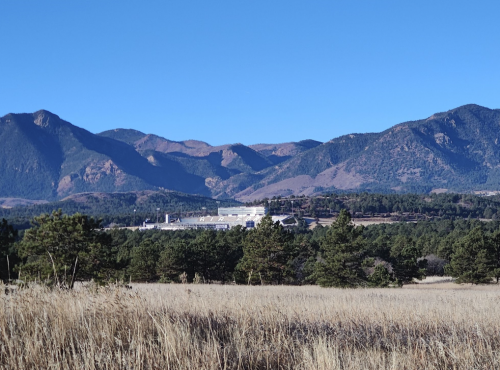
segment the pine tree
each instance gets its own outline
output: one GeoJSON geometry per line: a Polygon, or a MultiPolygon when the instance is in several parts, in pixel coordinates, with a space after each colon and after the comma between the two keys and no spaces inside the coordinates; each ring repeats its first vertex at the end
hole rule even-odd
{"type": "Polygon", "coordinates": [[[481,227],[477,227],[470,231],[468,235],[458,241],[454,246],[454,252],[451,256],[450,264],[445,267],[445,271],[453,277],[455,277],[457,283],[487,284],[491,282],[495,263],[493,259],[491,241],[485,234],[481,227]]]}
{"type": "Polygon", "coordinates": [[[137,281],[149,281],[157,279],[156,266],[159,256],[159,245],[150,239],[146,239],[138,247],[134,247],[131,252],[131,260],[128,268],[128,272],[130,275],[132,280],[137,281]]]}
{"type": "Polygon", "coordinates": [[[362,235],[363,231],[363,227],[355,227],[351,220],[350,214],[346,210],[342,210],[337,219],[328,230],[326,235],[321,242],[322,260],[317,262],[314,275],[317,284],[323,287],[354,287],[362,285],[367,285],[367,279],[363,269],[366,252],[365,250],[366,246],[365,240],[362,235]]]}
{"type": "Polygon", "coordinates": [[[249,231],[244,241],[243,248],[243,257],[237,268],[246,275],[249,283],[256,284],[260,283],[265,284],[275,283],[280,284],[284,282],[285,278],[291,275],[291,271],[287,263],[292,257],[292,243],[293,235],[289,232],[278,222],[273,223],[272,219],[270,215],[266,215],[261,221],[255,229],[249,231]]]}
{"type": "Polygon", "coordinates": [[[235,268],[243,255],[243,244],[246,234],[246,229],[240,226],[236,226],[228,231],[222,232],[218,232],[216,240],[217,251],[214,266],[211,267],[213,272],[214,279],[219,281],[224,282],[234,279],[235,268]]]}
{"type": "Polygon", "coordinates": [[[425,269],[427,262],[425,259],[421,259],[422,252],[413,239],[403,236],[396,237],[396,239],[391,249],[390,259],[392,266],[394,279],[399,286],[410,283],[416,278],[420,280],[425,276],[425,269]]]}
{"type": "Polygon", "coordinates": [[[500,231],[496,231],[490,238],[490,245],[492,261],[492,275],[496,280],[497,284],[499,283],[500,277],[500,231]]]}
{"type": "Polygon", "coordinates": [[[107,265],[112,262],[107,253],[111,242],[109,235],[98,231],[101,223],[78,213],[71,216],[63,215],[61,209],[50,214],[44,214],[33,219],[34,227],[26,231],[22,240],[18,247],[19,257],[26,259],[26,263],[22,265],[23,275],[34,279],[39,276],[43,278],[49,276],[55,285],[64,286],[72,288],[75,281],[80,280],[100,279],[102,270],[111,266],[107,265]]]}
{"type": "Polygon", "coordinates": [[[17,235],[17,230],[15,230],[11,224],[10,226],[4,218],[0,223],[0,279],[7,280],[13,278],[13,273],[12,269],[13,265],[17,262],[17,254],[15,250],[14,243],[16,239],[17,235]]]}
{"type": "Polygon", "coordinates": [[[171,281],[180,282],[180,275],[184,273],[186,274],[186,278],[190,281],[194,278],[196,271],[193,263],[193,255],[189,241],[181,239],[174,239],[163,246],[163,250],[161,251],[157,265],[157,273],[164,282],[171,281]]]}
{"type": "Polygon", "coordinates": [[[378,264],[377,266],[376,264],[374,271],[369,277],[369,285],[373,287],[388,287],[392,282],[393,284],[393,280],[389,272],[386,267],[382,264],[378,264]]]}

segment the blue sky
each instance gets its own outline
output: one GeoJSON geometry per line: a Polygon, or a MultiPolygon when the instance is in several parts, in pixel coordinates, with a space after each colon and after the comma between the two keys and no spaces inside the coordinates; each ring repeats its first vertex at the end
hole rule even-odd
{"type": "Polygon", "coordinates": [[[111,1],[1,0],[0,5],[0,115],[47,109],[74,124],[93,132],[116,128],[131,128],[175,140],[198,139],[213,145],[238,142],[247,144],[295,141],[309,138],[324,141],[348,133],[381,131],[400,122],[418,119],[465,104],[472,103],[499,109],[500,65],[500,1],[272,1],[243,0],[219,1],[111,1]]]}

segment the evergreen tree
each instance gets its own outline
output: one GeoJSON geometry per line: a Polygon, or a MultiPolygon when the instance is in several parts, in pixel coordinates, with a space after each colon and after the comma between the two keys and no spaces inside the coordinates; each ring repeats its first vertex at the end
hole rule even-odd
{"type": "Polygon", "coordinates": [[[442,238],[438,245],[437,251],[437,255],[442,258],[446,260],[450,260],[453,253],[454,252],[453,247],[457,239],[456,235],[450,234],[449,234],[442,238]]]}
{"type": "Polygon", "coordinates": [[[234,272],[236,267],[243,255],[243,244],[246,234],[246,229],[240,226],[237,226],[228,231],[218,232],[216,240],[217,252],[215,262],[213,267],[214,273],[214,279],[223,282],[223,283],[234,279],[234,272]]]}
{"type": "Polygon", "coordinates": [[[216,232],[212,230],[204,230],[201,234],[196,237],[197,238],[190,243],[190,250],[193,255],[193,257],[190,262],[193,266],[194,272],[199,274],[205,281],[213,281],[217,279],[217,272],[216,267],[218,260],[218,250],[220,245],[216,237],[216,232]]]}
{"type": "Polygon", "coordinates": [[[290,259],[288,263],[293,274],[293,279],[296,283],[301,284],[307,281],[310,282],[315,282],[311,276],[313,274],[316,261],[316,257],[319,250],[319,244],[311,239],[310,235],[296,234],[292,244],[294,258],[290,259]]]}
{"type": "Polygon", "coordinates": [[[346,210],[342,210],[337,219],[328,230],[326,235],[321,242],[322,260],[317,262],[314,274],[317,284],[323,287],[354,287],[367,284],[367,279],[363,269],[366,252],[366,245],[365,240],[362,235],[363,231],[363,227],[355,227],[351,220],[350,214],[346,210]]]}
{"type": "Polygon", "coordinates": [[[500,231],[496,231],[490,238],[490,245],[492,261],[492,276],[496,279],[497,285],[500,279],[500,231]]]}
{"type": "Polygon", "coordinates": [[[421,259],[422,252],[413,239],[403,236],[396,237],[396,239],[391,249],[391,256],[390,260],[392,265],[393,272],[393,276],[397,284],[401,286],[412,282],[415,278],[420,280],[425,277],[425,269],[427,262],[425,259],[421,259]]]}
{"type": "Polygon", "coordinates": [[[369,277],[369,285],[373,287],[388,287],[393,281],[393,280],[389,272],[386,267],[382,264],[378,264],[377,266],[376,264],[374,271],[369,277]]]}
{"type": "Polygon", "coordinates": [[[146,239],[138,247],[134,247],[131,252],[131,257],[130,264],[128,268],[128,272],[130,275],[132,280],[137,281],[151,281],[157,279],[156,267],[159,255],[159,245],[150,239],[146,239]]]}
{"type": "Polygon", "coordinates": [[[260,283],[265,284],[275,283],[279,284],[283,283],[285,278],[291,275],[291,271],[287,263],[292,257],[292,248],[291,244],[293,237],[291,233],[284,229],[282,225],[278,222],[273,223],[272,219],[270,215],[266,215],[261,221],[256,228],[249,231],[246,236],[243,246],[243,257],[238,266],[239,270],[244,273],[248,283],[256,284],[260,283]]]}
{"type": "Polygon", "coordinates": [[[179,273],[186,272],[188,280],[192,280],[197,273],[205,282],[215,282],[213,281],[225,282],[232,279],[235,267],[243,255],[242,247],[243,239],[245,233],[242,227],[236,227],[231,230],[220,232],[216,232],[212,230],[204,230],[193,240],[189,244],[182,246],[183,250],[179,250],[178,245],[173,245],[178,251],[167,250],[161,257],[161,268],[164,276],[173,276],[167,271],[176,265],[183,266],[184,270],[179,273]]]}
{"type": "Polygon", "coordinates": [[[100,272],[106,268],[113,267],[108,265],[110,261],[108,248],[110,243],[110,236],[100,231],[100,223],[92,218],[77,213],[71,216],[65,215],[60,211],[54,211],[51,215],[45,214],[34,218],[33,223],[34,227],[26,231],[23,238],[18,247],[19,256],[27,261],[21,266],[23,275],[33,279],[40,277],[44,279],[49,276],[56,285],[72,288],[76,280],[101,279],[100,272]]]}
{"type": "Polygon", "coordinates": [[[495,266],[494,256],[491,252],[492,249],[491,242],[484,232],[482,227],[477,227],[470,231],[468,235],[458,241],[454,246],[454,252],[451,256],[450,264],[445,267],[446,273],[456,278],[456,283],[486,284],[491,282],[495,266]]]}
{"type": "Polygon", "coordinates": [[[17,232],[4,218],[0,223],[0,279],[5,280],[11,279],[14,277],[12,269],[14,265],[18,260],[14,245],[17,236],[17,232]]]}
{"type": "Polygon", "coordinates": [[[165,245],[162,251],[161,251],[157,265],[157,273],[164,282],[172,281],[179,282],[179,276],[186,272],[188,280],[193,280],[195,273],[195,267],[192,262],[192,255],[190,242],[182,239],[174,239],[165,245]]]}
{"type": "Polygon", "coordinates": [[[390,257],[390,246],[391,240],[387,233],[379,236],[369,244],[369,251],[370,255],[374,257],[378,257],[384,260],[388,261],[390,257]]]}

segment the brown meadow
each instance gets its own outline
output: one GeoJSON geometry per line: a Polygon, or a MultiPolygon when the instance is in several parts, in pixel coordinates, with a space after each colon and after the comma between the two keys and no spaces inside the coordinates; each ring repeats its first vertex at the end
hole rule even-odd
{"type": "Polygon", "coordinates": [[[500,369],[500,286],[472,287],[443,283],[413,285],[403,289],[324,289],[314,286],[291,287],[277,286],[166,285],[162,284],[134,285],[132,290],[116,287],[103,288],[81,287],[72,291],[53,291],[35,287],[0,295],[0,369],[318,369],[500,369]]]}

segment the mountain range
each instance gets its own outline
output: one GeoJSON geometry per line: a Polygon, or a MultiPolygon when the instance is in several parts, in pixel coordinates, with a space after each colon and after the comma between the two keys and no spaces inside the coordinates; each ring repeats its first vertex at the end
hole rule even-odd
{"type": "Polygon", "coordinates": [[[247,146],[240,144],[212,146],[202,141],[172,141],[156,135],[129,129],[117,129],[95,134],[74,125],[45,110],[27,114],[8,114],[0,118],[0,197],[45,200],[62,199],[73,194],[85,192],[122,192],[142,190],[171,190],[217,198],[232,198],[245,201],[278,195],[310,195],[325,192],[345,191],[392,192],[468,192],[482,190],[500,190],[500,110],[470,104],[416,121],[404,122],[379,133],[351,134],[332,139],[324,143],[312,140],[278,144],[259,144],[247,146]]]}

